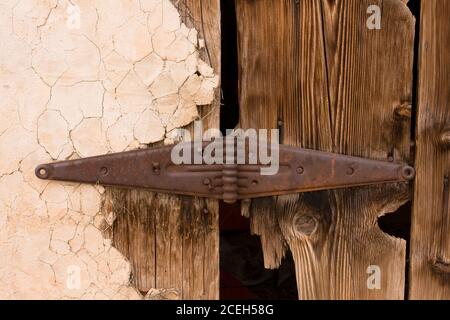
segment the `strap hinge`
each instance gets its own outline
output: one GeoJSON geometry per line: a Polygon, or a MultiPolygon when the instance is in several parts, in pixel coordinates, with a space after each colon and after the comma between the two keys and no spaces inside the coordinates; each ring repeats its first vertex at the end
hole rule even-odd
{"type": "Polygon", "coordinates": [[[236,143],[232,149],[229,144],[214,148],[211,144],[204,143],[197,147],[195,143],[185,143],[180,145],[139,150],[80,159],[57,162],[41,165],[36,168],[36,176],[41,179],[88,183],[129,188],[143,188],[158,192],[221,199],[228,203],[233,203],[237,200],[297,193],[386,183],[407,182],[415,177],[415,169],[405,164],[361,158],[287,146],[269,146],[265,155],[271,161],[262,161],[262,154],[255,155],[248,143],[245,144],[245,151],[238,149],[236,143]],[[180,157],[180,150],[184,152],[181,157],[194,162],[177,164],[179,159],[174,160],[174,155],[180,157]],[[210,158],[204,157],[207,152],[210,158]]]}

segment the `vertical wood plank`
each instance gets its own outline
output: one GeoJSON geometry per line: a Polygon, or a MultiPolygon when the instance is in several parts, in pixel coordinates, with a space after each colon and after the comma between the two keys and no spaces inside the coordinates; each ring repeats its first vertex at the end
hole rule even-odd
{"type": "MultiPolygon", "coordinates": [[[[183,236],[183,296],[187,299],[219,299],[219,207],[217,201],[184,197],[181,206],[183,218],[182,222],[183,236]]],[[[212,67],[216,75],[221,75],[221,21],[220,0],[172,0],[178,9],[183,21],[190,27],[194,27],[198,30],[200,38],[204,40],[204,46],[200,53],[200,57],[212,67]]],[[[213,128],[220,129],[220,89],[217,89],[213,103],[209,106],[202,106],[199,111],[204,129],[213,128]]]]}
{"type": "Polygon", "coordinates": [[[421,3],[421,20],[418,93],[417,149],[416,165],[417,173],[413,212],[411,243],[410,299],[450,299],[450,218],[449,205],[450,143],[450,42],[450,1],[424,0],[421,3]]]}
{"type": "Polygon", "coordinates": [[[153,205],[154,198],[154,194],[148,192],[137,190],[124,190],[108,188],[107,195],[111,206],[107,208],[108,211],[114,212],[117,218],[113,226],[113,242],[115,247],[130,260],[132,272],[133,281],[139,290],[144,293],[155,287],[155,276],[156,266],[154,257],[156,253],[155,224],[155,215],[151,209],[153,205]],[[145,255],[139,254],[146,251],[145,255]]]}
{"type": "MultiPolygon", "coordinates": [[[[187,299],[219,299],[219,209],[218,202],[201,199],[184,197],[181,203],[183,238],[183,296],[187,299]]],[[[215,74],[220,76],[221,72],[221,21],[220,0],[172,0],[178,9],[184,23],[189,27],[195,27],[199,34],[199,38],[204,39],[204,46],[200,52],[200,57],[214,69],[215,74]]],[[[202,106],[199,110],[204,130],[211,128],[220,129],[220,89],[217,89],[213,103],[209,106],[202,106]]]]}
{"type": "MultiPolygon", "coordinates": [[[[281,128],[283,143],[309,148],[383,160],[409,161],[409,148],[414,30],[414,19],[403,1],[395,0],[374,1],[358,0],[341,0],[259,1],[237,0],[237,15],[239,38],[241,123],[244,128],[281,128]],[[382,10],[382,30],[369,30],[366,26],[367,8],[376,3],[382,10]]],[[[405,241],[385,234],[377,227],[377,218],[395,210],[409,199],[407,185],[390,185],[297,195],[252,201],[251,214],[253,231],[262,236],[267,268],[278,266],[283,256],[283,242],[291,249],[296,265],[298,290],[300,299],[402,299],[404,295],[405,253],[405,241]],[[381,285],[379,289],[369,289],[367,269],[375,264],[381,272],[381,285]],[[277,221],[271,229],[267,221],[277,221]],[[267,245],[272,238],[278,245],[267,245]]]]}
{"type": "MultiPolygon", "coordinates": [[[[206,201],[202,199],[156,194],[147,191],[123,190],[107,188],[107,201],[112,207],[112,211],[121,213],[114,222],[113,233],[113,243],[130,261],[133,274],[132,283],[144,294],[151,289],[156,289],[152,299],[219,299],[219,234],[218,205],[217,201],[206,201]]],[[[189,0],[172,0],[179,10],[184,21],[189,27],[195,27],[206,45],[200,52],[201,58],[213,67],[216,75],[220,76],[221,39],[220,34],[220,0],[207,1],[189,0]]],[[[220,102],[220,89],[216,89],[216,98],[212,105],[199,107],[199,112],[202,118],[204,130],[211,128],[219,128],[220,102]]]]}
{"type": "Polygon", "coordinates": [[[220,235],[219,224],[219,205],[218,201],[212,200],[202,200],[205,201],[204,206],[207,210],[203,209],[203,223],[205,225],[203,236],[199,244],[199,248],[203,249],[202,262],[203,282],[204,298],[210,300],[215,299],[219,299],[220,281],[219,250],[219,239],[220,235]]]}
{"type": "Polygon", "coordinates": [[[181,224],[182,219],[181,214],[181,202],[176,196],[164,195],[158,195],[159,199],[158,205],[155,209],[156,221],[156,253],[155,258],[156,262],[156,281],[155,288],[175,289],[180,298],[182,296],[183,259],[182,254],[183,246],[181,224]]]}
{"type": "Polygon", "coordinates": [[[183,296],[189,299],[218,299],[219,277],[218,261],[214,260],[219,257],[218,242],[219,232],[218,225],[219,221],[218,208],[218,202],[197,198],[183,197],[182,202],[182,216],[181,225],[183,237],[183,268],[182,272],[183,276],[183,296]]]}

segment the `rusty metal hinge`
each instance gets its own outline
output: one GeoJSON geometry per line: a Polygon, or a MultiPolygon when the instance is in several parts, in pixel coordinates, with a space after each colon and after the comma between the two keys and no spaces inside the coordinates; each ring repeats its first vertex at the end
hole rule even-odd
{"type": "MultiPolygon", "coordinates": [[[[174,164],[171,156],[174,146],[153,148],[39,165],[36,169],[37,178],[43,179],[95,184],[133,188],[144,188],[157,192],[221,199],[228,203],[233,203],[237,200],[331,189],[379,184],[411,181],[415,175],[415,169],[404,164],[366,159],[280,145],[279,150],[279,169],[275,175],[261,175],[261,169],[267,167],[258,160],[251,165],[252,154],[248,151],[243,155],[238,156],[236,152],[226,159],[228,164],[174,164]]],[[[192,155],[204,152],[208,145],[200,143],[200,148],[192,148],[192,155]]]]}

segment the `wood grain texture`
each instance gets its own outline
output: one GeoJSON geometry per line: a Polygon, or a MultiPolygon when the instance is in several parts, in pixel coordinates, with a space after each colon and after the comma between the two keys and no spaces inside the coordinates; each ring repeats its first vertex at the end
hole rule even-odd
{"type": "MultiPolygon", "coordinates": [[[[219,237],[218,202],[195,198],[156,194],[141,190],[123,190],[107,187],[105,203],[105,210],[114,212],[117,216],[113,226],[113,245],[130,260],[132,271],[132,284],[144,295],[151,289],[157,289],[157,299],[219,299],[219,237]]],[[[206,47],[199,51],[203,60],[213,66],[216,75],[220,75],[221,41],[220,36],[220,0],[204,1],[172,0],[179,9],[184,22],[190,27],[195,27],[199,33],[199,37],[205,39],[206,47]]],[[[216,90],[216,98],[212,105],[199,107],[199,112],[202,117],[204,130],[211,128],[219,128],[220,89],[216,90]]]]}
{"type": "Polygon", "coordinates": [[[155,199],[155,194],[144,192],[137,190],[127,190],[112,188],[108,188],[106,196],[107,200],[105,209],[109,212],[114,212],[116,219],[113,226],[112,239],[114,246],[125,256],[129,259],[132,271],[132,281],[139,290],[144,293],[155,287],[155,278],[156,266],[155,262],[156,248],[156,225],[155,220],[156,216],[153,210],[155,199]],[[135,253],[145,252],[145,254],[137,254],[135,253]]]}
{"type": "MultiPolygon", "coordinates": [[[[245,128],[281,128],[282,141],[286,144],[382,160],[410,161],[410,111],[411,101],[414,31],[414,19],[403,1],[395,0],[374,1],[362,0],[339,0],[261,1],[237,0],[237,13],[239,46],[241,126],[245,128]],[[382,9],[382,30],[369,30],[366,26],[367,8],[375,3],[382,9]]],[[[402,299],[404,295],[405,257],[405,241],[385,234],[377,227],[377,218],[395,210],[409,199],[406,184],[374,187],[322,192],[253,201],[250,210],[253,232],[262,236],[266,267],[274,268],[279,265],[287,245],[292,252],[296,266],[298,291],[300,299],[402,299]],[[369,290],[367,284],[367,267],[377,265],[381,270],[381,289],[369,290]]]]}
{"type": "Polygon", "coordinates": [[[450,299],[450,221],[449,200],[450,192],[448,179],[450,174],[450,58],[450,1],[424,0],[421,3],[421,20],[418,93],[417,150],[416,162],[417,176],[416,181],[413,213],[411,245],[410,299],[450,299]]]}
{"type": "Polygon", "coordinates": [[[218,299],[218,293],[218,246],[218,202],[188,197],[183,197],[161,194],[156,194],[142,190],[126,190],[114,188],[108,188],[104,210],[110,212],[115,212],[116,218],[113,226],[112,237],[114,246],[130,260],[132,271],[132,282],[144,295],[151,289],[168,290],[172,298],[174,294],[180,299],[218,299]]]}

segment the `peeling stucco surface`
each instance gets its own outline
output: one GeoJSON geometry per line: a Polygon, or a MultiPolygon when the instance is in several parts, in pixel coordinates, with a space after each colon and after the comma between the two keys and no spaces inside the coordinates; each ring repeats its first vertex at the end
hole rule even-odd
{"type": "Polygon", "coordinates": [[[197,106],[210,104],[214,97],[214,88],[218,86],[218,79],[213,70],[198,57],[198,36],[196,30],[187,28],[180,20],[178,12],[169,0],[5,0],[0,3],[0,34],[2,41],[0,58],[0,299],[58,299],[62,298],[127,299],[141,298],[140,294],[129,285],[130,265],[102,234],[114,221],[113,213],[101,213],[103,187],[40,181],[34,175],[34,169],[37,164],[58,160],[71,159],[138,148],[162,140],[169,141],[174,129],[188,124],[198,118],[197,106]]]}

